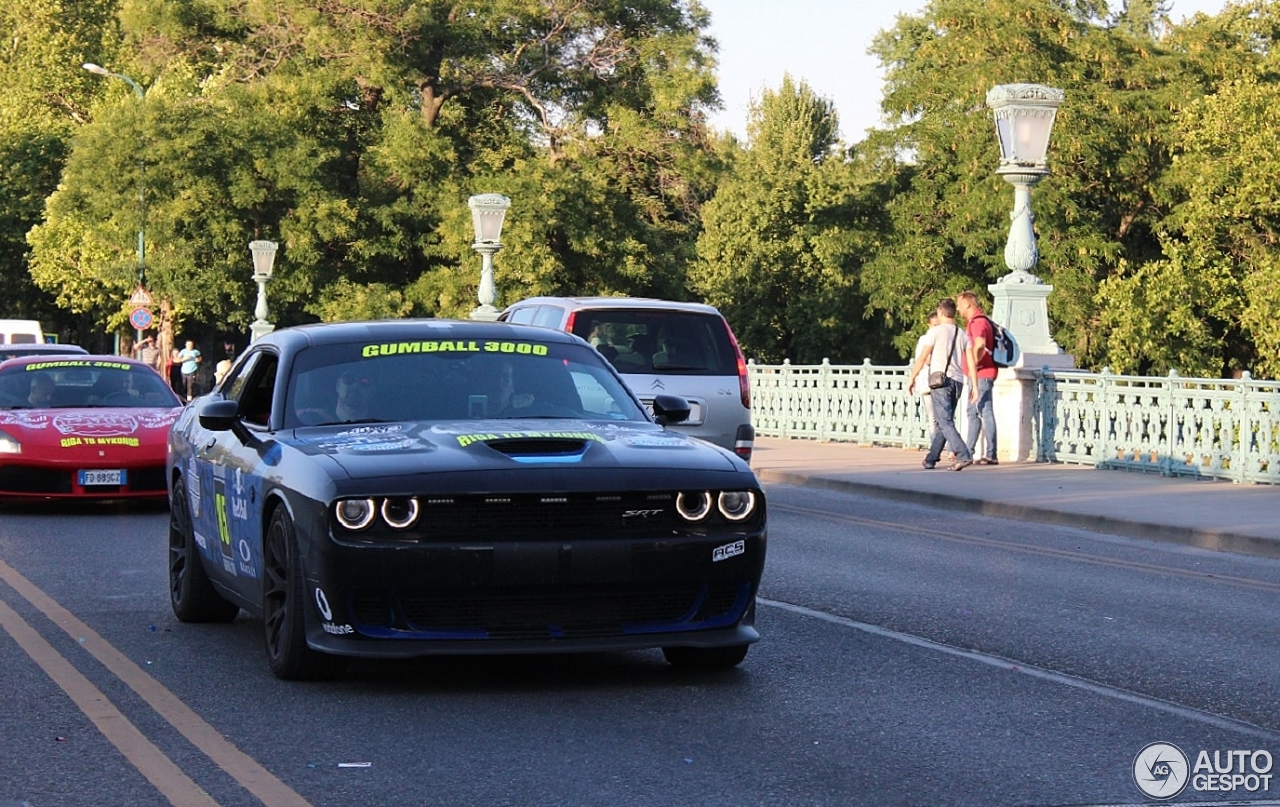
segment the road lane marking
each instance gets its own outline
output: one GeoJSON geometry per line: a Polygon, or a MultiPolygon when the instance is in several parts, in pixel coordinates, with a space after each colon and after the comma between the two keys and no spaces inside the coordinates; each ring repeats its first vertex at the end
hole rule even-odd
{"type": "Polygon", "coordinates": [[[987,547],[1102,566],[1163,574],[1191,579],[1211,584],[1218,584],[1273,593],[1280,593],[1280,584],[1256,579],[1226,575],[1220,575],[1143,562],[1093,556],[1085,553],[1032,545],[1014,543],[925,527],[898,524],[828,511],[769,502],[769,510],[806,515],[937,538],[953,542],[987,547]]]}
{"type": "Polygon", "coordinates": [[[957,647],[933,640],[858,621],[826,612],[786,602],[757,597],[758,604],[842,626],[923,649],[953,656],[1110,698],[1161,711],[1185,719],[1279,743],[1280,733],[1254,724],[1223,716],[1168,701],[1028,664],[992,654],[957,647]]]}
{"type": "Polygon", "coordinates": [[[5,602],[0,599],[0,624],[26,653],[67,695],[112,745],[175,807],[202,805],[217,807],[217,803],[195,782],[190,778],[113,705],[110,700],[67,660],[24,619],[5,602]]]}
{"type": "Polygon", "coordinates": [[[152,709],[225,772],[268,807],[311,807],[309,802],[251,757],[239,749],[177,697],[84,623],[11,567],[0,560],[0,578],[70,636],[146,702],[152,709]]]}

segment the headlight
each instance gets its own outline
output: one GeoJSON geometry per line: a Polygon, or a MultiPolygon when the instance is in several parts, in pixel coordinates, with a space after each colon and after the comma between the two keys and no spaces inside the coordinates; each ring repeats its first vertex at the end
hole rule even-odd
{"type": "Polygon", "coordinates": [[[21,444],[15,438],[4,432],[0,431],[0,454],[21,454],[21,444]]]}
{"type": "Polygon", "coordinates": [[[372,521],[377,511],[374,500],[370,499],[346,499],[338,502],[335,508],[335,515],[339,523],[344,527],[350,530],[361,530],[367,527],[372,521]]]}
{"type": "Polygon", "coordinates": [[[720,512],[727,520],[737,522],[748,518],[753,512],[755,508],[755,494],[750,491],[726,491],[720,493],[718,499],[718,508],[720,512]]]}
{"type": "Polygon", "coordinates": [[[406,498],[389,498],[384,501],[381,507],[381,514],[385,522],[394,529],[406,529],[415,523],[419,514],[419,505],[416,496],[406,498]]]}
{"type": "Polygon", "coordinates": [[[676,499],[676,508],[679,515],[688,521],[700,521],[709,514],[712,504],[710,492],[700,491],[702,492],[680,492],[676,499]]]}

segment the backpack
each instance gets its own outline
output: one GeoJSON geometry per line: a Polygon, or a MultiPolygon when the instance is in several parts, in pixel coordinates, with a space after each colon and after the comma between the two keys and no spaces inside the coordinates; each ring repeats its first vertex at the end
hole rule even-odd
{"type": "Polygon", "coordinates": [[[1020,349],[1010,331],[984,315],[993,328],[993,345],[989,348],[994,364],[999,368],[1005,368],[1015,366],[1020,356],[1020,349]]]}

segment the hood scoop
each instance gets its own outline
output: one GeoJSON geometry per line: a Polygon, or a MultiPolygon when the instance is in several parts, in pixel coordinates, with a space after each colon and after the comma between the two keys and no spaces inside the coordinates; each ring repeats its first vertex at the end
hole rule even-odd
{"type": "Polygon", "coordinates": [[[586,450],[588,440],[567,438],[523,438],[519,439],[498,439],[486,441],[488,447],[505,455],[518,462],[529,463],[560,463],[580,461],[586,450]]]}

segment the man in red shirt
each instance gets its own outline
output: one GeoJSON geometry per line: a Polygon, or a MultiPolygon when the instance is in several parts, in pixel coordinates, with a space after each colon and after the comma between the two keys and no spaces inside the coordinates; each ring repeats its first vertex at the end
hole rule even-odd
{"type": "Polygon", "coordinates": [[[956,297],[957,313],[964,317],[970,342],[968,361],[976,368],[977,386],[970,394],[967,409],[968,425],[966,443],[971,453],[976,457],[976,447],[980,430],[984,437],[985,449],[982,457],[976,459],[978,465],[998,465],[995,420],[993,405],[993,388],[998,369],[995,365],[991,350],[995,340],[994,327],[981,308],[974,293],[966,290],[956,297]]]}

